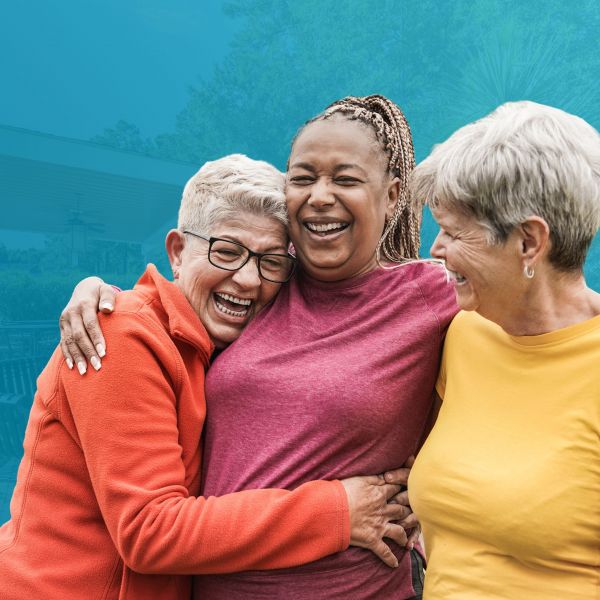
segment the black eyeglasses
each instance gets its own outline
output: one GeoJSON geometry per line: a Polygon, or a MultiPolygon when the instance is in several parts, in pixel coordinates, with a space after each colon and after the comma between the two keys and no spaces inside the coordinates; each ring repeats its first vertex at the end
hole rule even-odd
{"type": "Polygon", "coordinates": [[[296,260],[291,254],[263,253],[254,252],[240,243],[225,239],[212,237],[209,238],[189,230],[183,230],[183,234],[189,234],[209,242],[208,258],[210,263],[215,267],[229,271],[236,271],[240,269],[253,257],[257,257],[257,266],[259,274],[265,280],[277,283],[287,282],[291,277],[294,271],[296,260]]]}

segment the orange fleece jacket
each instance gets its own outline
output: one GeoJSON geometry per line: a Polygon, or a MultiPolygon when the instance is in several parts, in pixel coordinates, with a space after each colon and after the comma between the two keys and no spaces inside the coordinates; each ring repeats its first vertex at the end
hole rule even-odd
{"type": "Polygon", "coordinates": [[[293,490],[251,490],[220,497],[194,497],[199,491],[201,456],[201,434],[205,416],[204,377],[212,347],[205,329],[180,290],[150,266],[132,291],[119,294],[114,314],[101,320],[109,351],[99,372],[89,372],[83,377],[67,368],[58,348],[40,377],[24,441],[25,450],[11,504],[11,520],[0,528],[0,597],[4,600],[56,599],[187,600],[190,596],[190,579],[186,574],[221,573],[252,569],[276,569],[301,564],[347,548],[349,541],[349,518],[345,491],[339,482],[315,481],[293,490]]]}

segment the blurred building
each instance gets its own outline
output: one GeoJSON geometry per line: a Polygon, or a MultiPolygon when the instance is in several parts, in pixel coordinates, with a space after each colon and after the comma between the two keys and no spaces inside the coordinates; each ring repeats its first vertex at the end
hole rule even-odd
{"type": "Polygon", "coordinates": [[[183,186],[199,165],[162,160],[93,143],[0,125],[0,198],[2,209],[0,220],[0,524],[8,517],[8,505],[22,451],[22,439],[32,400],[37,376],[47,361],[58,340],[58,312],[63,305],[72,286],[82,273],[121,276],[125,285],[132,282],[127,276],[138,277],[146,262],[164,262],[164,235],[175,223],[183,186]]]}

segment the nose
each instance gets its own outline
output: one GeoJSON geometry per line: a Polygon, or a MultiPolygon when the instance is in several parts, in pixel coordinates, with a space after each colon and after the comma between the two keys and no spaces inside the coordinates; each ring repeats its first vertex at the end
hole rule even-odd
{"type": "Polygon", "coordinates": [[[257,288],[261,285],[262,281],[259,274],[257,261],[257,257],[252,256],[244,266],[233,273],[233,280],[242,288],[246,290],[252,290],[257,288]]]}
{"type": "Polygon", "coordinates": [[[310,195],[308,202],[309,205],[317,209],[322,209],[332,205],[335,203],[335,198],[330,189],[327,181],[321,177],[311,186],[310,195]]]}
{"type": "Polygon", "coordinates": [[[433,258],[441,259],[445,259],[445,246],[443,242],[442,232],[439,231],[430,249],[430,253],[433,258]]]}

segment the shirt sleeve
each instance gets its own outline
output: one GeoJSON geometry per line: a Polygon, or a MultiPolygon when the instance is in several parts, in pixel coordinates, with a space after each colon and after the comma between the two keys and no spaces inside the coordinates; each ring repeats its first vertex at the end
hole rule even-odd
{"type": "Polygon", "coordinates": [[[446,378],[446,352],[445,348],[447,340],[447,337],[444,345],[444,349],[442,352],[442,357],[439,371],[435,386],[435,389],[439,397],[443,400],[445,394],[446,378]]]}
{"type": "Polygon", "coordinates": [[[233,572],[251,569],[269,569],[296,566],[345,549],[349,543],[349,515],[345,490],[338,481],[318,481],[307,483],[292,491],[273,489],[243,491],[219,497],[194,497],[189,495],[178,421],[177,382],[173,344],[166,344],[164,331],[153,332],[153,337],[139,332],[153,327],[139,315],[115,313],[102,324],[113,349],[103,361],[101,370],[81,377],[63,365],[61,371],[62,421],[67,424],[84,455],[89,476],[106,526],[117,549],[127,566],[140,573],[196,574],[233,572]]]}

